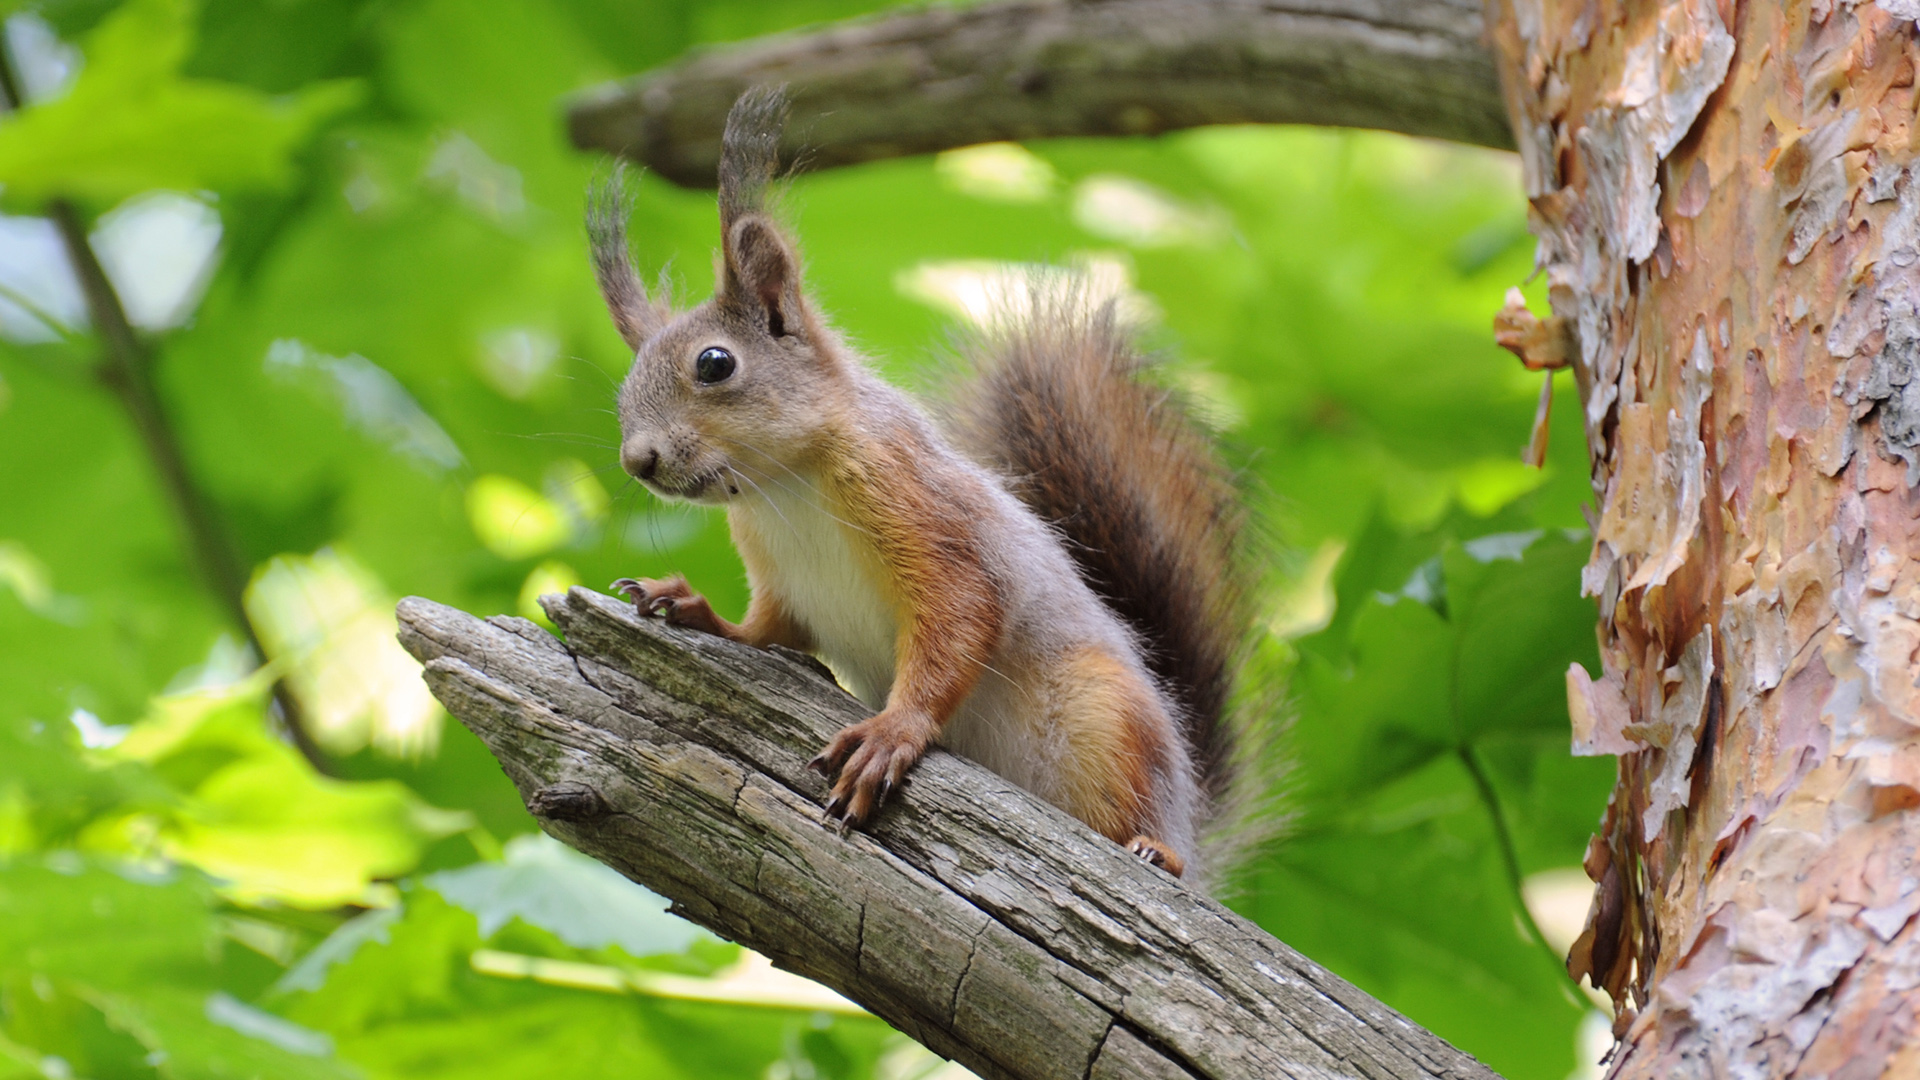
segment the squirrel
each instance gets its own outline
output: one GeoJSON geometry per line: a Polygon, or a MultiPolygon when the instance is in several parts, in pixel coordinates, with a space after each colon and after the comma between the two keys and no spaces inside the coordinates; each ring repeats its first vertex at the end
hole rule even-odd
{"type": "Polygon", "coordinates": [[[718,174],[722,244],[714,297],[684,312],[646,290],[631,263],[618,173],[590,202],[588,223],[595,273],[615,324],[636,358],[618,393],[621,467],[659,497],[724,508],[752,593],[742,622],[724,620],[682,577],[614,582],[645,615],[755,646],[781,645],[816,654],[876,715],[842,729],[809,764],[833,782],[825,814],[849,826],[867,821],[934,742],[973,759],[1178,877],[1196,874],[1200,833],[1229,784],[1234,743],[1226,715],[1233,671],[1253,623],[1240,550],[1246,519],[1237,488],[1208,435],[1168,391],[1141,380],[1147,366],[1112,307],[1033,291],[1033,313],[982,333],[964,347],[972,370],[937,423],[908,395],[879,378],[821,316],[804,290],[797,248],[764,206],[788,106],[780,89],[745,93],[729,111],[718,174]]]}

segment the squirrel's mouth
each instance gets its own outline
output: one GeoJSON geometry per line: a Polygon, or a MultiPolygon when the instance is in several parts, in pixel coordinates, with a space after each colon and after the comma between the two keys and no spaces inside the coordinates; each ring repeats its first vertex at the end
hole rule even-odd
{"type": "Polygon", "coordinates": [[[723,504],[739,493],[739,485],[721,472],[715,471],[694,476],[679,483],[670,483],[658,477],[641,482],[660,497],[671,500],[711,505],[723,504]]]}

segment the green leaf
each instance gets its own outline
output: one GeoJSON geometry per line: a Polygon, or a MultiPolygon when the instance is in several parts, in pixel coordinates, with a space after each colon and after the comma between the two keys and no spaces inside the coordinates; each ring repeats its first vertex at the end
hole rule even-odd
{"type": "MultiPolygon", "coordinates": [[[[1259,863],[1244,910],[1277,935],[1513,1077],[1561,1078],[1571,1069],[1575,1029],[1585,1011],[1551,951],[1529,929],[1514,875],[1579,863],[1584,839],[1612,781],[1611,762],[1571,759],[1562,674],[1569,662],[1594,662],[1593,608],[1578,596],[1578,573],[1588,550],[1584,536],[1534,530],[1438,543],[1439,550],[1388,591],[1378,568],[1346,572],[1340,598],[1349,618],[1304,641],[1295,684],[1300,715],[1294,731],[1299,832],[1259,863]]],[[[1388,567],[1394,545],[1377,532],[1355,549],[1388,567]]]]}
{"type": "MultiPolygon", "coordinates": [[[[177,806],[157,809],[156,848],[169,858],[195,865],[222,880],[225,893],[244,902],[272,901],[316,909],[366,900],[371,882],[403,873],[415,867],[429,842],[470,826],[468,814],[433,809],[395,781],[343,782],[317,775],[295,750],[267,734],[264,705],[269,684],[262,676],[233,687],[195,691],[156,700],[153,715],[135,727],[107,759],[143,763],[176,787],[184,797],[177,806]]],[[[111,833],[115,825],[105,822],[97,831],[111,833]]],[[[133,826],[147,816],[140,813],[126,823],[133,826]]]]}
{"type": "MultiPolygon", "coordinates": [[[[491,939],[482,936],[474,916],[423,887],[408,891],[403,916],[381,920],[377,933],[355,930],[351,949],[324,944],[331,962],[318,989],[290,988],[280,1003],[296,1022],[334,1035],[342,1054],[374,1076],[425,1080],[559,1074],[592,1078],[762,1076],[770,1063],[783,1058],[851,1063],[852,1075],[869,1076],[888,1034],[885,1024],[863,1017],[826,1018],[783,1010],[612,994],[482,974],[473,967],[472,953],[491,939]]],[[[539,948],[539,943],[504,927],[515,948],[539,948]]],[[[546,940],[566,954],[558,938],[546,940]]]]}
{"type": "Polygon", "coordinates": [[[193,874],[154,875],[133,871],[114,872],[64,854],[41,865],[18,863],[0,870],[0,986],[6,989],[0,1022],[5,1041],[62,1059],[84,1075],[139,1075],[205,1078],[285,1077],[296,1080],[350,1076],[316,1034],[242,1003],[219,988],[213,957],[219,949],[208,886],[193,874]]]}
{"type": "Polygon", "coordinates": [[[667,912],[667,901],[621,876],[618,872],[537,832],[508,842],[503,864],[482,863],[429,876],[424,883],[450,902],[477,917],[479,933],[488,938],[515,917],[551,933],[569,945],[587,950],[616,946],[634,958],[684,950],[696,940],[707,936],[703,930],[667,912]]]}
{"type": "Polygon", "coordinates": [[[9,857],[74,846],[81,832],[93,821],[134,801],[163,805],[173,797],[167,786],[133,764],[96,769],[82,762],[74,729],[66,723],[51,725],[22,720],[0,720],[0,863],[9,857]]]}
{"type": "Polygon", "coordinates": [[[390,940],[390,928],[403,916],[405,908],[398,904],[388,907],[368,910],[346,921],[306,954],[277,981],[273,988],[276,993],[317,990],[324,986],[331,967],[350,960],[362,945],[369,943],[387,944],[390,940]]]}
{"type": "Polygon", "coordinates": [[[193,0],[133,0],[102,22],[88,37],[86,68],[68,93],[54,101],[29,106],[0,125],[0,179],[8,206],[30,208],[51,197],[63,195],[109,203],[152,188],[191,190],[283,186],[293,178],[289,155],[309,138],[316,125],[355,104],[361,91],[345,82],[317,84],[281,101],[233,84],[179,77],[176,73],[192,44],[193,0]]]}

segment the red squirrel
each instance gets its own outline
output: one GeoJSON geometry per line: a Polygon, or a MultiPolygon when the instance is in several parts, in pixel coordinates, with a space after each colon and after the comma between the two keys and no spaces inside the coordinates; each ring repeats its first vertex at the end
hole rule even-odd
{"type": "Polygon", "coordinates": [[[588,222],[597,277],[615,323],[636,359],[618,394],[622,467],[660,497],[723,507],[752,591],[742,622],[724,620],[680,577],[614,583],[644,614],[755,646],[781,645],[817,654],[876,715],[841,730],[810,764],[834,781],[825,812],[849,825],[866,821],[936,741],[988,767],[1176,876],[1196,873],[1199,831],[1225,786],[1231,747],[1223,717],[1236,656],[1252,625],[1241,569],[1242,503],[1209,438],[1167,391],[1139,379],[1146,366],[1111,307],[1035,294],[1032,313],[980,334],[967,348],[971,371],[937,424],[912,398],[877,377],[809,302],[795,245],[763,206],[787,109],[780,91],[746,93],[728,115],[718,179],[722,245],[715,296],[685,312],[648,293],[632,267],[616,183],[592,202],[588,222]]]}

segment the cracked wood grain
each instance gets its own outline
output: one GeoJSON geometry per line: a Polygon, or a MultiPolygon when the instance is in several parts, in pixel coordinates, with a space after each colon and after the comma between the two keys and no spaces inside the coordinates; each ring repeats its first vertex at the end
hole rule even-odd
{"type": "Polygon", "coordinates": [[[808,166],[830,167],[1001,140],[1067,136],[1151,134],[1204,125],[1243,123],[1303,123],[1377,128],[1502,148],[1514,145],[1477,0],[1003,0],[993,3],[918,8],[695,52],[668,66],[585,94],[570,107],[569,126],[574,144],[629,156],[683,187],[713,187],[722,123],[735,97],[754,85],[785,83],[794,103],[785,155],[804,150],[808,166]]]}
{"type": "Polygon", "coordinates": [[[490,747],[548,832],[674,901],[674,911],[849,996],[933,1050],[989,1078],[1243,1077],[1494,1078],[1488,1069],[1202,895],[983,769],[941,750],[929,755],[868,831],[842,833],[822,823],[823,782],[803,766],[828,736],[866,711],[800,654],[760,651],[639,618],[628,604],[581,589],[544,600],[565,644],[521,618],[482,619],[415,597],[399,604],[402,643],[424,664],[433,693],[490,747]]]}

